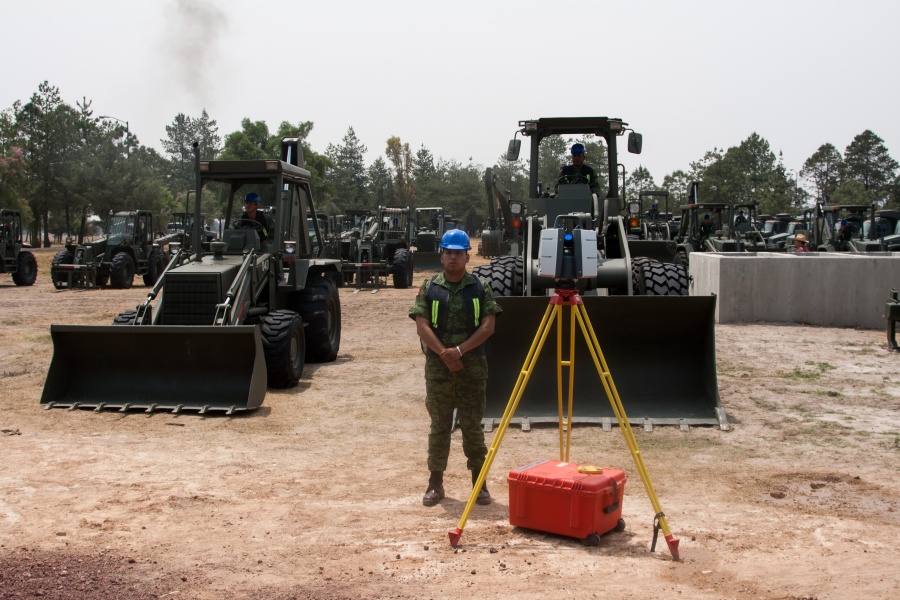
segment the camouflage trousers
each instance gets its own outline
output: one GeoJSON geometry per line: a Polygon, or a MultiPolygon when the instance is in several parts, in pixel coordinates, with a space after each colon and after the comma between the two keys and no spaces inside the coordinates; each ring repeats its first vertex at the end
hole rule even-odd
{"type": "Polygon", "coordinates": [[[481,469],[487,453],[481,421],[484,413],[486,400],[486,379],[470,379],[461,374],[451,374],[449,379],[426,379],[426,406],[431,419],[431,426],[428,441],[428,471],[443,471],[447,469],[453,423],[453,410],[457,409],[457,416],[462,436],[463,451],[467,459],[467,469],[477,471],[481,469]]]}

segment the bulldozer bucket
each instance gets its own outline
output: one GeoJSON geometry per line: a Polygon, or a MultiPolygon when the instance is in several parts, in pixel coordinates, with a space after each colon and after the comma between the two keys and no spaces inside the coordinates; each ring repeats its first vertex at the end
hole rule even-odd
{"type": "MultiPolygon", "coordinates": [[[[591,296],[582,298],[630,424],[639,426],[668,425],[716,425],[727,428],[727,418],[719,400],[715,360],[714,321],[715,297],[665,296],[591,296]]],[[[502,417],[548,305],[549,297],[498,297],[503,312],[497,319],[490,349],[485,427],[491,429],[502,417]]],[[[558,422],[557,363],[557,330],[554,325],[547,338],[518,406],[512,422],[525,424],[558,422]]],[[[581,329],[576,325],[573,422],[616,425],[616,420],[581,329]]],[[[569,360],[569,319],[573,316],[569,307],[563,307],[563,361],[569,360]]],[[[563,400],[565,409],[568,386],[563,384],[563,400]]],[[[569,369],[563,368],[563,378],[567,377],[569,369]]]]}
{"type": "Polygon", "coordinates": [[[227,414],[256,409],[263,403],[267,386],[267,375],[260,335],[257,326],[129,326],[125,325],[93,326],[52,324],[51,330],[54,352],[40,402],[46,408],[56,407],[130,410],[135,409],[172,411],[195,410],[202,414],[211,411],[223,411],[227,414]]]}
{"type": "Polygon", "coordinates": [[[422,252],[416,251],[414,254],[414,265],[416,270],[433,271],[438,271],[443,269],[440,258],[440,252],[422,252]]]}

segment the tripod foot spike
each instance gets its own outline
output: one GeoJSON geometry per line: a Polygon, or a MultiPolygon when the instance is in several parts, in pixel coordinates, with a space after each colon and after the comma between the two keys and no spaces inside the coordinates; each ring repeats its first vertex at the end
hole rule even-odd
{"type": "Polygon", "coordinates": [[[678,548],[679,544],[679,540],[674,537],[675,536],[671,534],[665,536],[666,541],[671,554],[674,560],[680,562],[680,557],[678,548]]]}
{"type": "Polygon", "coordinates": [[[463,532],[462,528],[456,528],[455,530],[448,532],[450,543],[452,547],[456,547],[458,544],[460,539],[463,532]]]}

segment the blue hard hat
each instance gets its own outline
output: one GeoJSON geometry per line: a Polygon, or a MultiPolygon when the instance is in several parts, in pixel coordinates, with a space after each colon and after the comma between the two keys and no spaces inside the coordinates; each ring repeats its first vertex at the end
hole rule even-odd
{"type": "Polygon", "coordinates": [[[652,210],[653,209],[659,208],[658,207],[657,203],[652,203],[651,206],[652,210]]]}
{"type": "Polygon", "coordinates": [[[256,193],[251,192],[247,194],[243,202],[246,203],[259,203],[260,201],[260,196],[256,193]]]}
{"type": "Polygon", "coordinates": [[[471,249],[470,241],[468,235],[464,232],[458,229],[447,230],[442,237],[440,247],[444,249],[453,250],[467,250],[471,249]]]}
{"type": "Polygon", "coordinates": [[[710,219],[710,215],[708,214],[704,214],[704,219],[710,219]]]}
{"type": "Polygon", "coordinates": [[[574,155],[580,155],[585,153],[585,149],[584,145],[580,143],[577,143],[572,146],[571,150],[571,154],[574,155]]]}
{"type": "Polygon", "coordinates": [[[840,225],[847,225],[847,221],[845,220],[841,220],[840,225]]]}

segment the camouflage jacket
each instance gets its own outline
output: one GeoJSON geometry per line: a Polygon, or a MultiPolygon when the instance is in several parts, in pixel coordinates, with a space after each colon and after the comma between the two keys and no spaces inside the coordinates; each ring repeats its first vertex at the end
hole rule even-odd
{"type": "MultiPolygon", "coordinates": [[[[456,284],[447,281],[442,272],[434,280],[434,285],[439,285],[449,290],[447,332],[440,339],[446,347],[454,347],[467,339],[468,334],[464,332],[466,313],[461,292],[464,287],[476,284],[474,276],[467,272],[462,281],[456,284]]],[[[460,373],[472,379],[487,379],[487,359],[483,352],[470,352],[463,355],[463,369],[460,373]]],[[[426,299],[428,287],[431,283],[431,278],[425,280],[419,290],[414,304],[408,312],[409,317],[414,320],[420,316],[431,322],[432,310],[426,299]]],[[[425,375],[426,379],[446,379],[452,374],[439,356],[430,353],[426,356],[425,375]]],[[[484,288],[484,297],[480,303],[480,318],[500,313],[502,309],[495,300],[490,287],[486,282],[482,281],[484,288]]]]}

